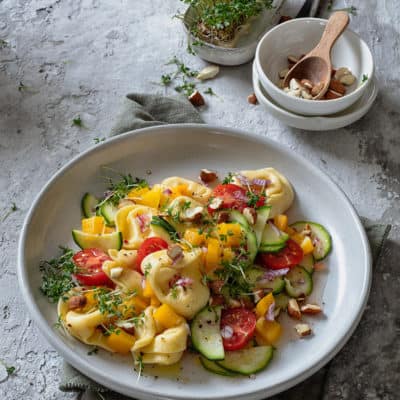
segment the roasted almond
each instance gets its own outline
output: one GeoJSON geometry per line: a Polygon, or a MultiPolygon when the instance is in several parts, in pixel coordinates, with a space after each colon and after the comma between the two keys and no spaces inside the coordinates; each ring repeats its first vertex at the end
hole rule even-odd
{"type": "Polygon", "coordinates": [[[330,82],[329,89],[333,91],[343,95],[346,93],[346,89],[344,85],[337,80],[333,79],[330,82]]]}
{"type": "Polygon", "coordinates": [[[311,90],[311,95],[314,97],[318,95],[320,93],[324,86],[323,82],[318,82],[320,83],[315,84],[311,90]]]}
{"type": "Polygon", "coordinates": [[[250,94],[247,98],[248,102],[251,104],[256,105],[258,102],[257,98],[255,94],[256,93],[254,93],[250,94]]]}
{"type": "Polygon", "coordinates": [[[328,100],[336,99],[338,98],[343,97],[343,95],[339,93],[332,90],[328,90],[325,95],[325,99],[328,100]]]}
{"type": "Polygon", "coordinates": [[[189,101],[196,107],[204,105],[205,103],[204,99],[200,92],[196,90],[188,97],[189,101]]]}
{"type": "Polygon", "coordinates": [[[167,251],[167,254],[170,259],[175,262],[182,258],[183,258],[183,251],[181,247],[179,245],[175,244],[175,245],[170,246],[167,251]]]}

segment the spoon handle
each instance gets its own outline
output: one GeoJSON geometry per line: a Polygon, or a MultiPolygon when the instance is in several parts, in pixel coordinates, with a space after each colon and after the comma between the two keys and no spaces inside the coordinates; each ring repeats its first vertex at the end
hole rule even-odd
{"type": "Polygon", "coordinates": [[[341,11],[337,11],[331,15],[328,21],[321,39],[319,43],[315,49],[319,54],[329,55],[332,47],[337,39],[342,33],[345,29],[349,23],[349,17],[347,12],[341,11]]]}

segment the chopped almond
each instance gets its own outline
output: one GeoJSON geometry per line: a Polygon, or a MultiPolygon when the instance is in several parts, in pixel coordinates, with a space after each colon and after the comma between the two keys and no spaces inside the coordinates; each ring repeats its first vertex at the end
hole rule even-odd
{"type": "Polygon", "coordinates": [[[295,327],[297,334],[301,337],[305,337],[311,334],[312,332],[312,331],[311,327],[307,324],[296,324],[295,327]]]}
{"type": "Polygon", "coordinates": [[[86,297],[83,295],[75,295],[77,296],[72,296],[68,299],[67,304],[67,306],[69,310],[73,310],[84,306],[86,305],[87,301],[86,297]]]}
{"type": "Polygon", "coordinates": [[[200,172],[200,178],[202,182],[206,183],[210,183],[214,181],[218,178],[216,172],[208,170],[209,169],[202,169],[200,172]]]}
{"type": "Polygon", "coordinates": [[[183,258],[183,252],[182,248],[178,245],[173,245],[169,247],[167,251],[167,255],[175,262],[182,258],[183,258]]]}
{"type": "Polygon", "coordinates": [[[301,312],[298,304],[296,300],[296,299],[291,298],[288,303],[287,310],[288,314],[293,318],[300,320],[301,318],[301,312]]]}
{"type": "Polygon", "coordinates": [[[321,313],[322,311],[321,307],[315,304],[304,304],[306,305],[301,306],[301,312],[305,314],[313,315],[321,313]]]}

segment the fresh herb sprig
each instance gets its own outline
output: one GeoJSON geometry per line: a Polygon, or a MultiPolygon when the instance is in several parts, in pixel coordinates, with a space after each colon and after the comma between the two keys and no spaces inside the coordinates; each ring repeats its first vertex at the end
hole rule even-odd
{"type": "Polygon", "coordinates": [[[239,252],[232,261],[224,261],[221,263],[223,268],[218,269],[214,272],[218,278],[224,281],[223,289],[228,292],[229,296],[236,299],[237,298],[248,295],[252,292],[253,288],[247,279],[245,272],[248,266],[248,253],[244,249],[244,244],[239,252]]]}
{"type": "Polygon", "coordinates": [[[222,184],[228,184],[233,182],[233,179],[235,175],[231,172],[228,172],[227,176],[223,179],[222,184]]]}
{"type": "Polygon", "coordinates": [[[52,259],[48,261],[43,261],[40,265],[40,270],[42,274],[42,282],[40,288],[41,292],[53,303],[58,301],[61,296],[62,296],[76,285],[72,278],[72,274],[76,272],[77,268],[72,259],[74,253],[73,250],[65,247],[60,247],[62,253],[60,257],[52,259]]]}
{"type": "Polygon", "coordinates": [[[120,180],[116,182],[111,178],[107,177],[108,183],[108,190],[106,193],[104,199],[95,207],[100,208],[103,204],[108,202],[115,206],[117,206],[120,200],[126,197],[126,196],[132,189],[137,188],[145,188],[149,186],[148,182],[144,179],[136,177],[134,179],[131,174],[123,175],[125,174],[120,174],[120,180]]]}

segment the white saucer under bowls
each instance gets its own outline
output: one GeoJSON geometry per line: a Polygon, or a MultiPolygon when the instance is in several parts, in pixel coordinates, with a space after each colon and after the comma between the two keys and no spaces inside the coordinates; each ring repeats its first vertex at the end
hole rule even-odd
{"type": "Polygon", "coordinates": [[[372,79],[367,89],[360,98],[352,105],[348,108],[338,113],[324,116],[306,116],[294,113],[287,110],[274,101],[262,85],[254,63],[253,66],[253,88],[259,103],[264,106],[269,113],[286,125],[300,129],[314,131],[324,131],[342,128],[355,122],[364,116],[371,107],[375,100],[378,93],[378,87],[376,78],[372,79]]]}
{"type": "Polygon", "coordinates": [[[291,96],[278,87],[280,71],[288,67],[287,57],[291,55],[298,57],[311,51],[318,44],[328,20],[316,18],[301,18],[288,21],[277,26],[266,33],[259,43],[256,51],[255,62],[260,81],[271,98],[282,107],[292,112],[304,115],[328,115],[337,113],[346,109],[360,99],[369,88],[374,74],[374,63],[372,55],[366,43],[355,33],[348,29],[338,38],[331,51],[332,68],[348,67],[356,79],[355,83],[348,87],[345,95],[336,99],[326,100],[307,100],[299,97],[291,96]]]}

